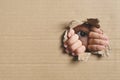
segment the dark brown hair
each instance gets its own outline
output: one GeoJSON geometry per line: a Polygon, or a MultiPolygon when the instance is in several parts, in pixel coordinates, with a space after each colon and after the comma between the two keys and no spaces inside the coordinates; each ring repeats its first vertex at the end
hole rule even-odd
{"type": "Polygon", "coordinates": [[[73,28],[77,34],[78,31],[79,32],[81,26],[83,26],[89,28],[89,29],[94,27],[99,28],[100,28],[99,21],[97,18],[91,18],[87,19],[87,21],[85,21],[81,24],[77,26],[74,28],[73,28]]]}
{"type": "Polygon", "coordinates": [[[88,20],[83,22],[85,23],[81,24],[82,25],[87,27],[91,27],[89,28],[93,27],[100,28],[99,21],[96,17],[96,19],[92,18],[88,18],[90,19],[86,19],[88,20]]]}

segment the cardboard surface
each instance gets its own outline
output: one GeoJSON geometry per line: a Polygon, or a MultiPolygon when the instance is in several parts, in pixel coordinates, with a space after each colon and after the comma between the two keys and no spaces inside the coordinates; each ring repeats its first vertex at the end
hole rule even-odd
{"type": "Polygon", "coordinates": [[[0,80],[120,80],[120,34],[119,36],[120,30],[120,1],[118,0],[0,0],[0,80]],[[65,25],[70,21],[74,19],[83,20],[87,18],[91,18],[92,17],[98,18],[102,21],[101,22],[102,29],[106,32],[109,37],[111,41],[111,45],[112,49],[110,57],[108,58],[105,57],[101,59],[99,59],[94,56],[93,55],[87,63],[79,63],[81,62],[76,63],[71,61],[72,57],[62,53],[60,46],[61,35],[63,34],[65,25]]]}

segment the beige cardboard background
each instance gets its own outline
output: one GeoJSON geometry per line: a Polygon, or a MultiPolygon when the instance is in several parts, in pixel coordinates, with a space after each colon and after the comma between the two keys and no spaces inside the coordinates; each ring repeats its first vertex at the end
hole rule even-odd
{"type": "Polygon", "coordinates": [[[120,80],[120,39],[120,34],[119,36],[120,30],[120,15],[119,17],[120,11],[120,0],[0,0],[0,80],[120,80]],[[93,56],[90,59],[87,63],[72,63],[71,59],[73,58],[61,52],[60,44],[61,46],[60,39],[61,36],[64,31],[64,26],[70,21],[74,19],[85,20],[86,18],[90,18],[91,17],[100,18],[102,27],[104,30],[108,35],[110,37],[112,49],[110,58],[106,58],[99,59],[93,56]]]}

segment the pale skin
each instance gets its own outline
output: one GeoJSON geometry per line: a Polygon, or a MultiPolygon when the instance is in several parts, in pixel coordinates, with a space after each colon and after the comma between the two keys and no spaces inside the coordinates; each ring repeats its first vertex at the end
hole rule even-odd
{"type": "Polygon", "coordinates": [[[72,55],[79,55],[77,54],[81,53],[85,52],[86,49],[84,45],[83,46],[81,40],[79,40],[79,36],[76,34],[75,33],[73,29],[70,29],[67,35],[68,39],[68,40],[63,44],[68,46],[66,48],[67,50],[72,52],[72,55]]]}
{"type": "Polygon", "coordinates": [[[108,37],[104,34],[103,33],[101,29],[99,28],[95,28],[95,27],[90,30],[92,30],[89,34],[89,39],[88,44],[89,42],[88,48],[91,52],[91,50],[94,51],[100,51],[104,50],[107,45],[109,45],[109,41],[108,37]]]}
{"type": "MultiPolygon", "coordinates": [[[[64,44],[66,46],[66,50],[70,51],[71,53],[72,51],[72,55],[78,55],[84,53],[86,50],[87,49],[90,51],[100,51],[104,50],[107,45],[109,44],[109,40],[107,36],[104,34],[103,33],[101,29],[99,28],[93,27],[95,28],[92,28],[88,36],[89,37],[88,41],[84,38],[80,40],[78,35],[74,33],[76,32],[72,29],[69,30],[67,35],[68,39],[64,44]]],[[[86,30],[87,32],[87,29],[83,29],[86,30]]]]}

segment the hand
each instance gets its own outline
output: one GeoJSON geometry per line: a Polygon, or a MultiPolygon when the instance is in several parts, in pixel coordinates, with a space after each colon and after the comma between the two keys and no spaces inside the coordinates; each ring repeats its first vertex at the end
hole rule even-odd
{"type": "Polygon", "coordinates": [[[81,53],[85,52],[86,49],[84,45],[81,44],[83,43],[79,40],[79,36],[76,34],[75,33],[73,29],[71,29],[68,31],[67,38],[68,36],[68,40],[65,41],[64,45],[66,46],[66,50],[70,51],[72,54],[73,55],[77,55],[81,53]]]}
{"type": "Polygon", "coordinates": [[[105,49],[105,48],[109,43],[109,41],[108,37],[104,34],[103,33],[101,29],[99,28],[94,28],[96,27],[92,28],[90,33],[89,34],[88,46],[88,50],[91,51],[101,51],[105,49]]]}

